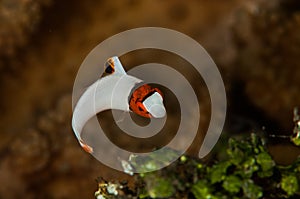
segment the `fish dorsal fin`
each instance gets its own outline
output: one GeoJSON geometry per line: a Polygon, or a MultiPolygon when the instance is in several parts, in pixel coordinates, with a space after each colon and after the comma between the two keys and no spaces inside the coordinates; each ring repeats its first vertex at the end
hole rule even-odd
{"type": "Polygon", "coordinates": [[[126,73],[118,57],[116,56],[114,56],[110,58],[106,61],[105,66],[105,72],[112,75],[126,75],[126,73]]]}

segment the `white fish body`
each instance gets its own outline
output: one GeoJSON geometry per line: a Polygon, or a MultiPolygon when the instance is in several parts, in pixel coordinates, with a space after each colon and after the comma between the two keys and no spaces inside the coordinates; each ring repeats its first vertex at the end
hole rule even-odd
{"type": "MultiPolygon", "coordinates": [[[[113,61],[114,65],[114,72],[109,75],[99,79],[87,88],[78,101],[73,112],[72,123],[72,127],[75,134],[80,144],[86,152],[92,153],[93,149],[89,146],[85,144],[81,137],[81,133],[86,122],[98,113],[106,110],[113,109],[130,112],[128,100],[132,91],[137,84],[143,81],[133,76],[127,75],[122,65],[117,57],[113,57],[108,60],[113,61]]],[[[161,100],[157,100],[158,96],[153,95],[152,99],[145,101],[148,102],[155,101],[155,108],[159,103],[162,108],[163,113],[157,114],[153,114],[154,118],[157,115],[161,117],[165,116],[165,110],[161,100]]],[[[149,113],[152,110],[156,111],[158,109],[152,108],[151,110],[151,104],[146,105],[150,107],[149,113]]]]}

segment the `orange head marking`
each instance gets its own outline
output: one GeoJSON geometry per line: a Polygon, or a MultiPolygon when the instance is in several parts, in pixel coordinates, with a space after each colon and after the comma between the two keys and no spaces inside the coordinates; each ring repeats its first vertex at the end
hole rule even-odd
{"type": "Polygon", "coordinates": [[[114,62],[112,58],[109,58],[105,64],[105,72],[109,74],[111,74],[115,72],[115,66],[114,62]]]}
{"type": "Polygon", "coordinates": [[[135,113],[141,116],[149,118],[151,117],[151,114],[148,112],[143,104],[143,102],[146,98],[150,96],[154,93],[157,92],[162,96],[163,96],[161,91],[157,88],[154,88],[150,86],[147,84],[145,84],[136,89],[132,94],[130,98],[129,105],[131,110],[135,113]]]}

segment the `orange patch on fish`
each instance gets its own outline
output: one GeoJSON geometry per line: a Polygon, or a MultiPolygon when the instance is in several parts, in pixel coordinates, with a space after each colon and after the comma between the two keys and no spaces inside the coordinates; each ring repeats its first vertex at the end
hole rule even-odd
{"type": "Polygon", "coordinates": [[[129,102],[130,109],[135,113],[139,115],[150,119],[151,115],[146,109],[143,104],[143,102],[146,98],[150,96],[154,93],[157,92],[162,96],[163,96],[162,92],[157,88],[154,88],[150,86],[147,84],[146,84],[139,87],[135,90],[134,91],[131,96],[129,102]]]}

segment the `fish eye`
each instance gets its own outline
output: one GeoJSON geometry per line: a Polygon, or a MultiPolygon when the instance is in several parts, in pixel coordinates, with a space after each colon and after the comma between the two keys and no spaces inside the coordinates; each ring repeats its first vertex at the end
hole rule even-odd
{"type": "Polygon", "coordinates": [[[114,64],[112,60],[108,60],[105,64],[105,71],[106,73],[111,74],[115,72],[114,65],[114,64]]]}
{"type": "Polygon", "coordinates": [[[106,73],[110,74],[114,72],[114,69],[109,65],[108,65],[105,70],[106,73]]]}

